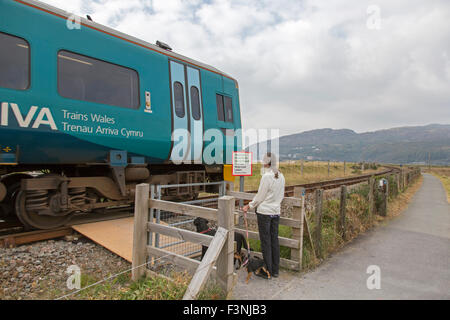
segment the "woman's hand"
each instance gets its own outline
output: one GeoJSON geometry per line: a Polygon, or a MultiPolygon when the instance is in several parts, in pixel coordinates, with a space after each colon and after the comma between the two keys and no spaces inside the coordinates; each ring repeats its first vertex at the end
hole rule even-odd
{"type": "Polygon", "coordinates": [[[245,213],[247,213],[249,209],[249,205],[245,205],[242,209],[245,213]]]}

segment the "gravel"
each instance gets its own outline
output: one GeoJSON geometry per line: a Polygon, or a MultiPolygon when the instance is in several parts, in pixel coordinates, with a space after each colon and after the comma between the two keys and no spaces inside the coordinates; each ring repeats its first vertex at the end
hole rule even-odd
{"type": "Polygon", "coordinates": [[[81,269],[81,274],[93,279],[99,280],[130,268],[130,263],[100,246],[85,238],[80,238],[76,241],[56,240],[44,241],[9,249],[0,248],[0,300],[45,299],[53,299],[73,291],[68,289],[66,283],[68,278],[71,274],[66,273],[67,268],[72,265],[76,265],[81,269]]]}

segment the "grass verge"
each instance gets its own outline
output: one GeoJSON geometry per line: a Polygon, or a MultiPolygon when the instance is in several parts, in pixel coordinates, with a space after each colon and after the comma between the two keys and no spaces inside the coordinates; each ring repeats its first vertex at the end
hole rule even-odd
{"type": "MultiPolygon", "coordinates": [[[[67,298],[74,300],[181,300],[191,280],[191,276],[186,272],[171,272],[170,277],[148,276],[136,282],[131,281],[131,272],[125,273],[105,282],[89,287],[99,281],[94,275],[82,275],[81,280],[81,288],[87,288],[67,298]]],[[[225,294],[219,286],[212,282],[208,282],[198,296],[198,300],[222,300],[226,298],[225,294]]],[[[56,291],[54,295],[58,296],[56,291]]]]}

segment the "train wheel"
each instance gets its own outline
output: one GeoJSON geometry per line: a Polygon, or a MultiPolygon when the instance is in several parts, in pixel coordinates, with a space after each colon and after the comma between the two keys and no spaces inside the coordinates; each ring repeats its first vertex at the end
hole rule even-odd
{"type": "Polygon", "coordinates": [[[7,194],[4,201],[3,202],[3,217],[4,219],[14,217],[15,209],[15,200],[18,193],[20,189],[20,182],[17,182],[12,184],[7,187],[7,194]]]}
{"type": "Polygon", "coordinates": [[[66,224],[70,219],[72,215],[63,215],[59,216],[47,215],[40,215],[37,209],[41,204],[44,199],[46,199],[47,195],[39,192],[35,192],[30,194],[22,190],[17,194],[16,201],[15,205],[16,213],[19,219],[27,228],[46,229],[52,229],[60,227],[66,224]]]}

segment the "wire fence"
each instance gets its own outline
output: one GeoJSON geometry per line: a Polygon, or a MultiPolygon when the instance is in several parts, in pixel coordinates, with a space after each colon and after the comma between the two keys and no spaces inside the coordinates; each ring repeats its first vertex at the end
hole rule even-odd
{"type": "Polygon", "coordinates": [[[117,277],[128,272],[130,272],[135,269],[140,268],[157,261],[167,257],[171,255],[172,254],[168,254],[166,255],[161,257],[145,263],[135,267],[130,268],[120,272],[98,281],[94,283],[79,289],[75,291],[57,298],[54,300],[61,300],[67,298],[76,294],[80,293],[80,292],[95,286],[117,277]]]}

